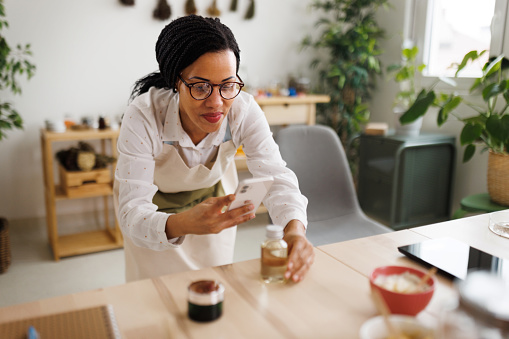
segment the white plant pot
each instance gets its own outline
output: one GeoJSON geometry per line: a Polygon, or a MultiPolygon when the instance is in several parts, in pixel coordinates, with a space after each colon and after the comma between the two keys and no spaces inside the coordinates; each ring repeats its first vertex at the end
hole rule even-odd
{"type": "Polygon", "coordinates": [[[411,123],[402,125],[399,119],[407,109],[400,107],[396,107],[393,109],[395,120],[395,135],[404,136],[417,136],[420,134],[420,130],[422,126],[423,117],[418,118],[418,119],[411,123]]]}

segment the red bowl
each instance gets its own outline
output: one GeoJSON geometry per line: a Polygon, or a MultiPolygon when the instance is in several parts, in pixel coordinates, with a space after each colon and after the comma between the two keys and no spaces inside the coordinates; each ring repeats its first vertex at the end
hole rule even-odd
{"type": "Polygon", "coordinates": [[[371,273],[370,280],[370,285],[372,290],[377,290],[385,301],[389,309],[392,314],[400,314],[414,316],[426,308],[432,297],[435,289],[435,280],[433,277],[427,280],[427,285],[431,287],[422,292],[414,293],[405,293],[395,292],[384,288],[374,283],[375,279],[379,276],[388,275],[393,275],[402,274],[406,272],[412,273],[421,278],[426,274],[426,272],[409,267],[397,266],[386,266],[377,268],[371,273]]]}

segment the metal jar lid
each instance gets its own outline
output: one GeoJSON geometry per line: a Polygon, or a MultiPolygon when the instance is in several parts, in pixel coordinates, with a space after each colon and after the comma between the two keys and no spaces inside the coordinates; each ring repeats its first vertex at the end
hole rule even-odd
{"type": "Polygon", "coordinates": [[[205,306],[216,305],[224,300],[224,286],[219,282],[212,280],[199,280],[201,281],[196,281],[190,284],[188,288],[188,302],[192,303],[192,304],[205,306]]]}
{"type": "Polygon", "coordinates": [[[499,276],[483,271],[476,271],[468,274],[467,278],[458,284],[460,299],[460,306],[475,319],[491,327],[499,328],[504,331],[509,331],[509,280],[503,278],[499,276]]]}

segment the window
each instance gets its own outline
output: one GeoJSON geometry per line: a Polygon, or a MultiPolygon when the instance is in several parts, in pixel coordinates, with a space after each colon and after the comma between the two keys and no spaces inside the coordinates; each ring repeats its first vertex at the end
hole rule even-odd
{"type": "MultiPolygon", "coordinates": [[[[407,0],[407,12],[405,28],[405,38],[412,40],[420,50],[419,61],[427,65],[424,76],[435,79],[440,76],[454,77],[455,69],[449,67],[454,63],[460,63],[464,55],[471,50],[489,50],[484,59],[479,63],[466,68],[461,74],[462,77],[478,77],[481,73],[481,67],[487,61],[489,56],[504,54],[509,56],[509,43],[505,33],[508,20],[508,0],[407,0]]],[[[424,78],[423,82],[427,82],[424,78]]]]}

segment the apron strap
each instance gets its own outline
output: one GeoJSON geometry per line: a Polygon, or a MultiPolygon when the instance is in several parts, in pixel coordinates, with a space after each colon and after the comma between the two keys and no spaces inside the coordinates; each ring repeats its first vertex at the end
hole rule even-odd
{"type": "Polygon", "coordinates": [[[218,183],[210,187],[191,191],[187,191],[175,193],[164,193],[158,190],[151,201],[159,207],[156,211],[168,213],[179,213],[187,210],[202,202],[210,197],[215,197],[224,196],[225,193],[220,180],[218,183]]]}

